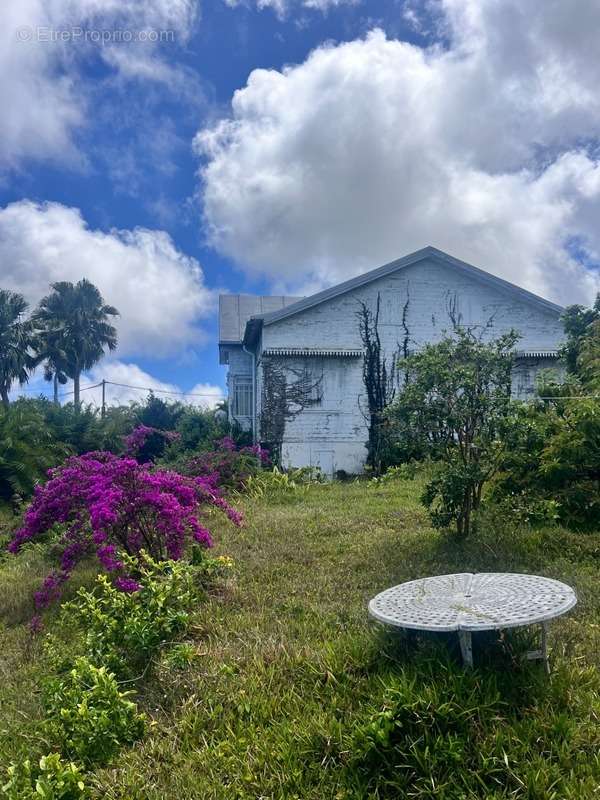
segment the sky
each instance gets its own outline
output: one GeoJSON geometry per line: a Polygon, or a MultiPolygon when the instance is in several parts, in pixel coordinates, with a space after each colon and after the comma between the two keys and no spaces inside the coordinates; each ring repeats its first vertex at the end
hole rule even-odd
{"type": "MultiPolygon", "coordinates": [[[[0,287],[23,293],[33,308],[54,281],[89,278],[118,310],[119,347],[84,378],[91,385],[101,380],[156,389],[198,404],[213,404],[224,393],[225,373],[217,355],[217,313],[219,292],[307,294],[431,244],[556,302],[590,304],[600,287],[600,60],[597,56],[600,4],[595,0],[304,0],[2,0],[0,22],[0,287]]],[[[145,391],[110,386],[109,403],[144,398],[145,391]]],[[[50,390],[36,374],[26,388],[29,395],[50,390]]],[[[98,402],[97,389],[83,397],[98,402]]]]}

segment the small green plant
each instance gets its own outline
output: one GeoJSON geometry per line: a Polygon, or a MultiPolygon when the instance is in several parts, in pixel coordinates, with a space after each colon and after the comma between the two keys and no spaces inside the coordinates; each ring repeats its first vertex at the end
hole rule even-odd
{"type": "Polygon", "coordinates": [[[49,680],[45,686],[44,699],[47,714],[45,729],[48,739],[59,748],[65,757],[75,759],[87,767],[109,763],[123,746],[132,744],[141,738],[145,729],[145,717],[138,713],[136,704],[128,698],[131,693],[120,691],[114,674],[108,671],[106,667],[97,667],[84,657],[77,659],[74,666],[67,674],[49,680]]]}
{"type": "Polygon", "coordinates": [[[85,654],[93,663],[106,666],[120,677],[136,677],[147,667],[149,661],[165,642],[171,641],[187,629],[193,609],[203,597],[202,580],[207,571],[216,572],[221,563],[214,559],[200,560],[197,566],[175,561],[156,562],[144,554],[138,577],[139,590],[129,594],[114,587],[107,575],[98,575],[94,590],[80,589],[74,601],[64,605],[63,622],[68,626],[77,625],[82,632],[85,654]]]}
{"type": "Polygon", "coordinates": [[[293,494],[297,495],[305,493],[310,485],[324,482],[324,477],[318,468],[310,467],[295,468],[284,472],[275,467],[269,471],[264,471],[248,478],[244,485],[244,493],[254,499],[289,495],[293,494]]]}
{"type": "Polygon", "coordinates": [[[417,463],[413,461],[408,463],[390,467],[381,475],[371,478],[366,485],[370,488],[382,487],[397,481],[412,480],[416,477],[417,469],[417,463]]]}
{"type": "Polygon", "coordinates": [[[19,764],[12,764],[7,771],[8,780],[0,789],[0,796],[10,800],[85,800],[90,797],[84,774],[81,769],[76,763],[62,760],[58,752],[41,757],[37,766],[33,765],[29,759],[19,764]]]}
{"type": "Polygon", "coordinates": [[[181,642],[164,651],[162,662],[165,667],[172,670],[184,670],[190,666],[197,658],[198,652],[193,643],[189,642],[181,642]]]}

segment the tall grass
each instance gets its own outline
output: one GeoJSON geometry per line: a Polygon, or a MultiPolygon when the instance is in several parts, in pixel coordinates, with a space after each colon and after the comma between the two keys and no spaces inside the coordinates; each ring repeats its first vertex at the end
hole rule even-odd
{"type": "MultiPolygon", "coordinates": [[[[190,646],[196,655],[185,669],[167,665],[142,687],[141,704],[155,722],[144,742],[121,754],[112,767],[95,773],[96,796],[116,800],[233,800],[364,800],[376,798],[488,798],[569,799],[594,797],[600,790],[600,684],[597,677],[600,552],[595,535],[578,536],[557,528],[534,531],[488,515],[475,537],[458,543],[431,529],[418,501],[421,485],[419,481],[396,480],[367,490],[365,483],[310,486],[305,492],[243,500],[248,525],[239,531],[224,523],[217,535],[219,551],[232,555],[237,565],[236,583],[213,595],[194,616],[190,646]],[[575,587],[580,601],[573,613],[553,624],[550,639],[553,671],[549,680],[539,666],[520,660],[527,643],[522,637],[475,639],[477,667],[471,675],[462,669],[453,636],[420,638],[394,635],[367,620],[367,600],[383,588],[405,580],[446,571],[532,571],[565,580],[575,587]]],[[[39,648],[14,621],[2,630],[2,723],[0,760],[22,756],[35,736],[35,683],[45,668],[39,648]],[[30,689],[34,700],[20,699],[30,689]]],[[[0,568],[0,587],[11,568],[7,563],[0,568]]]]}

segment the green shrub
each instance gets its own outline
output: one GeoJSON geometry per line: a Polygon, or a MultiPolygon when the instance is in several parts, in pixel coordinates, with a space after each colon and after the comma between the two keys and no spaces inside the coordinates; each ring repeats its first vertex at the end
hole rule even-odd
{"type": "Polygon", "coordinates": [[[600,408],[596,399],[582,397],[561,402],[559,408],[540,405],[523,407],[518,411],[510,438],[510,445],[503,456],[499,470],[493,482],[491,496],[506,505],[528,512],[532,521],[536,521],[540,511],[553,512],[555,520],[576,528],[597,528],[600,523],[600,408]]]}
{"type": "Polygon", "coordinates": [[[309,485],[323,482],[324,478],[320,470],[312,467],[295,468],[284,472],[275,467],[271,470],[266,470],[249,477],[244,484],[243,493],[255,499],[260,498],[284,497],[288,495],[297,495],[305,493],[308,489],[309,485]]]}
{"type": "Polygon", "coordinates": [[[59,748],[65,757],[78,760],[87,767],[109,763],[122,746],[132,744],[141,738],[145,729],[145,717],[138,713],[136,704],[127,698],[132,692],[120,692],[115,675],[103,667],[97,667],[85,658],[78,658],[73,668],[66,674],[48,681],[43,694],[47,716],[45,723],[45,729],[48,739],[59,748]]]}
{"type": "Polygon", "coordinates": [[[453,522],[459,535],[467,535],[481,503],[484,486],[496,472],[501,454],[508,444],[507,434],[512,425],[511,378],[514,345],[519,338],[514,331],[486,343],[475,330],[456,325],[452,336],[447,336],[437,343],[428,345],[403,359],[404,384],[387,412],[387,419],[400,442],[404,441],[407,455],[421,454],[442,462],[443,467],[431,482],[421,500],[429,508],[433,526],[448,528],[453,522]]]}
{"type": "Polygon", "coordinates": [[[133,677],[139,675],[146,667],[149,661],[165,642],[171,641],[187,629],[191,615],[203,595],[201,580],[216,559],[200,559],[200,565],[196,566],[180,562],[155,562],[146,555],[137,580],[141,587],[138,592],[128,593],[116,589],[106,575],[99,575],[93,590],[80,589],[74,601],[65,605],[62,617],[66,627],[78,626],[83,636],[85,654],[94,664],[105,665],[120,677],[133,677]]]}
{"type": "Polygon", "coordinates": [[[36,483],[44,478],[48,469],[61,461],[67,453],[67,448],[56,440],[34,402],[20,399],[7,408],[0,408],[0,501],[5,500],[17,501],[30,497],[36,483]]]}
{"type": "Polygon", "coordinates": [[[90,796],[84,776],[79,766],[72,762],[64,762],[58,753],[41,757],[38,767],[34,767],[28,759],[20,764],[12,764],[7,771],[9,780],[0,788],[0,794],[8,800],[84,800],[90,796]]]}

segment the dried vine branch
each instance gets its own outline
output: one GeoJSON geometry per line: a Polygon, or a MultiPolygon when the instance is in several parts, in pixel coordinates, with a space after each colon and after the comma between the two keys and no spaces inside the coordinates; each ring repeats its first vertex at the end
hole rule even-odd
{"type": "Polygon", "coordinates": [[[378,294],[374,313],[365,302],[360,301],[357,315],[361,340],[364,348],[363,379],[367,397],[368,411],[363,413],[368,424],[367,463],[377,473],[381,472],[384,437],[383,430],[385,424],[384,411],[394,399],[397,381],[397,364],[399,353],[394,354],[389,367],[382,348],[379,329],[381,298],[378,294]]]}
{"type": "Polygon", "coordinates": [[[293,419],[307,407],[318,404],[321,398],[322,375],[315,379],[306,367],[300,369],[292,367],[279,358],[267,357],[263,359],[260,425],[261,440],[270,451],[273,462],[280,465],[282,447],[287,422],[293,419]]]}

